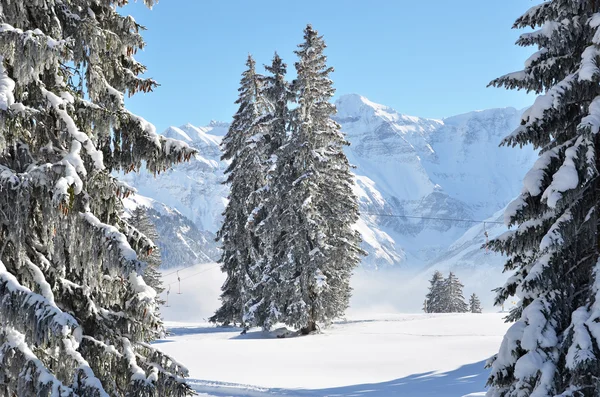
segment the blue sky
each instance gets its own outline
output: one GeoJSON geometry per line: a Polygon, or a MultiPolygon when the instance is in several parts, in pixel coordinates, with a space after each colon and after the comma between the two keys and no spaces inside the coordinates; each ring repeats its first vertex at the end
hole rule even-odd
{"type": "Polygon", "coordinates": [[[513,45],[520,32],[511,29],[512,23],[520,14],[540,1],[524,0],[484,1],[406,0],[304,0],[299,2],[232,0],[162,0],[150,12],[138,1],[123,10],[149,29],[143,33],[148,45],[136,58],[148,66],[147,76],[154,78],[162,85],[151,94],[139,94],[127,100],[129,109],[153,122],[160,132],[170,125],[180,125],[190,122],[196,125],[205,125],[211,120],[229,121],[236,110],[235,102],[240,75],[248,53],[252,54],[260,65],[269,62],[276,50],[288,64],[288,71],[293,72],[295,46],[302,41],[303,29],[309,22],[326,38],[328,61],[336,70],[332,76],[338,95],[357,93],[409,115],[440,118],[479,109],[512,106],[521,108],[531,104],[533,97],[522,92],[485,87],[490,80],[503,74],[520,69],[532,49],[523,49],[513,45]]]}

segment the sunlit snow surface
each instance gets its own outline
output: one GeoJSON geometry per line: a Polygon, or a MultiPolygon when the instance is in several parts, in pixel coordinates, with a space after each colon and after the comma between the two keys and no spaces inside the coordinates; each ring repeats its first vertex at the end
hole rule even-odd
{"type": "MultiPolygon", "coordinates": [[[[485,314],[402,314],[397,312],[411,306],[416,313],[415,302],[421,302],[426,292],[426,280],[404,279],[401,272],[357,272],[351,281],[355,292],[346,318],[323,330],[321,334],[301,337],[275,338],[276,332],[267,335],[258,330],[252,330],[246,335],[240,335],[241,328],[216,328],[205,321],[218,306],[219,287],[224,279],[216,264],[204,264],[180,271],[181,295],[176,273],[166,270],[164,280],[171,288],[168,307],[162,308],[166,323],[173,335],[156,342],[157,346],[189,368],[191,385],[197,391],[211,396],[366,397],[400,396],[405,397],[457,397],[484,392],[488,371],[484,368],[485,360],[496,353],[508,326],[502,319],[505,314],[494,313],[498,308],[484,307],[485,314]]],[[[470,292],[466,286],[465,295],[470,292]]]]}
{"type": "Polygon", "coordinates": [[[500,313],[484,314],[429,315],[425,314],[378,314],[347,319],[322,330],[322,334],[280,339],[256,329],[240,336],[240,329],[216,328],[207,324],[168,323],[173,335],[158,343],[159,348],[183,362],[190,370],[190,383],[197,391],[216,396],[388,396],[419,396],[457,397],[484,391],[488,371],[484,368],[485,360],[496,352],[507,328],[500,313]]]}

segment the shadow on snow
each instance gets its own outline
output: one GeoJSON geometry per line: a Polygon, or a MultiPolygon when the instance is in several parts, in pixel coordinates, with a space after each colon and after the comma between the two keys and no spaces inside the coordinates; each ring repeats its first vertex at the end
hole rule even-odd
{"type": "Polygon", "coordinates": [[[260,397],[275,396],[298,397],[387,397],[391,396],[412,397],[445,397],[482,396],[489,371],[484,369],[485,361],[481,361],[463,366],[455,370],[443,373],[431,372],[416,374],[391,381],[372,384],[363,384],[321,389],[299,389],[265,388],[252,386],[200,380],[189,380],[190,386],[198,392],[205,393],[211,396],[222,397],[260,397]]]}
{"type": "Polygon", "coordinates": [[[238,327],[228,326],[186,326],[184,327],[167,327],[168,336],[177,336],[198,334],[219,333],[227,333],[240,332],[244,329],[238,327]]]}
{"type": "Polygon", "coordinates": [[[286,338],[295,337],[299,336],[299,332],[293,331],[286,328],[280,328],[270,331],[263,331],[257,328],[251,330],[246,333],[242,334],[243,328],[230,326],[206,326],[201,326],[166,327],[168,332],[167,339],[162,339],[154,341],[156,344],[172,342],[168,337],[201,334],[226,333],[230,333],[235,334],[230,339],[272,339],[285,337],[286,338]]]}

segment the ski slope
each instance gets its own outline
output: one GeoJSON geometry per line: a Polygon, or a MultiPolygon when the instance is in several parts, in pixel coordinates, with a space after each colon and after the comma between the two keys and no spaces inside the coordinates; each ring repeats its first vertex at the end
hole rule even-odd
{"type": "Polygon", "coordinates": [[[240,335],[240,330],[232,328],[217,328],[205,323],[166,323],[173,335],[155,343],[159,348],[187,366],[190,371],[190,385],[202,395],[217,396],[355,397],[379,397],[388,396],[421,397],[429,396],[446,397],[476,396],[483,395],[488,372],[484,367],[486,359],[497,352],[503,336],[509,325],[503,322],[503,314],[374,314],[350,318],[333,324],[317,335],[277,339],[274,332],[266,334],[259,330],[252,330],[245,335],[240,335]]]}

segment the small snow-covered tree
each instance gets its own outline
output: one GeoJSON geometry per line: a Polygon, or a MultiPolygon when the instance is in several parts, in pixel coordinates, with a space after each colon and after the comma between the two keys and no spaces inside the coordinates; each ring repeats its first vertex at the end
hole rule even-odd
{"type": "Polygon", "coordinates": [[[490,243],[492,249],[509,256],[504,269],[512,274],[506,284],[498,290],[496,304],[502,304],[513,294],[520,300],[507,319],[514,322],[505,336],[499,352],[490,362],[491,369],[488,397],[571,396],[591,397],[600,395],[600,290],[599,234],[600,187],[598,179],[600,114],[600,3],[592,0],[550,0],[534,6],[517,19],[514,28],[532,28],[536,30],[522,34],[516,44],[523,46],[535,46],[539,50],[526,61],[524,69],[493,80],[492,85],[525,90],[539,94],[533,105],[523,113],[519,127],[503,141],[504,145],[521,146],[530,144],[540,151],[539,158],[524,179],[522,194],[506,208],[505,223],[513,228],[490,243]]]}
{"type": "Polygon", "coordinates": [[[472,313],[482,313],[481,303],[478,297],[474,292],[470,297],[469,302],[469,311],[472,313]]]}
{"type": "Polygon", "coordinates": [[[443,312],[443,288],[444,278],[441,272],[435,271],[430,281],[429,293],[427,294],[423,309],[427,313],[439,313],[443,312]]]}
{"type": "Polygon", "coordinates": [[[450,272],[447,278],[442,282],[441,291],[441,312],[446,313],[463,313],[468,311],[468,306],[463,295],[463,285],[452,271],[450,272]]]}
{"type": "Polygon", "coordinates": [[[31,1],[0,1],[0,395],[12,396],[184,396],[190,390],[183,380],[186,369],[147,343],[163,332],[156,311],[155,291],[146,284],[142,276],[146,265],[138,256],[154,247],[153,243],[123,219],[121,198],[132,190],[112,176],[113,171],[134,172],[144,165],[150,172],[157,173],[191,157],[194,151],[181,142],[158,136],[151,124],[127,111],[123,99],[125,93],[148,92],[157,84],[140,76],[146,68],[135,60],[134,53],[145,45],[139,32],[142,27],[131,17],[120,14],[117,9],[123,2],[107,0],[31,1]]]}
{"type": "Polygon", "coordinates": [[[143,277],[145,282],[156,291],[156,295],[157,303],[161,304],[163,303],[159,296],[164,290],[159,269],[161,262],[161,253],[156,243],[159,237],[154,224],[148,215],[147,209],[139,204],[132,212],[128,222],[153,243],[154,247],[148,247],[145,252],[140,252],[140,259],[148,264],[144,272],[143,277]]]}
{"type": "Polygon", "coordinates": [[[257,294],[256,284],[262,276],[260,264],[262,256],[262,242],[254,231],[254,225],[259,222],[262,211],[263,196],[262,192],[266,182],[266,175],[268,167],[270,137],[263,126],[263,119],[269,110],[269,104],[264,96],[262,77],[255,72],[255,60],[248,55],[247,70],[243,73],[239,90],[239,97],[236,102],[239,106],[232,123],[222,142],[223,154],[222,159],[231,161],[225,172],[227,176],[225,183],[230,185],[229,201],[224,213],[224,222],[217,235],[222,243],[222,255],[220,260],[223,272],[228,275],[222,289],[221,306],[210,320],[214,322],[225,323],[255,324],[255,309],[260,306],[262,297],[257,294]]]}
{"type": "Polygon", "coordinates": [[[318,321],[327,322],[343,313],[348,304],[350,293],[349,281],[352,270],[359,262],[364,252],[359,248],[360,236],[352,227],[358,219],[358,203],[352,189],[352,174],[342,147],[348,144],[338,124],[330,118],[336,113],[335,106],[329,102],[334,93],[329,74],[334,70],[326,65],[325,46],[323,39],[309,24],[304,31],[304,41],[296,52],[299,58],[296,63],[297,79],[292,83],[298,105],[293,111],[290,123],[291,137],[278,158],[276,175],[273,187],[278,203],[271,214],[276,235],[274,239],[273,260],[279,269],[272,269],[280,281],[282,301],[278,305],[282,321],[307,333],[315,330],[318,321]]]}

